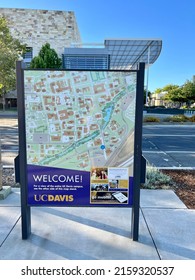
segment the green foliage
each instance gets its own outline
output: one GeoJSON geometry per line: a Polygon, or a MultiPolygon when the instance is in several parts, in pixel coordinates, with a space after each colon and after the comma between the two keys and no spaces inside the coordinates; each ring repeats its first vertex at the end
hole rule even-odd
{"type": "Polygon", "coordinates": [[[154,116],[147,116],[149,117],[145,117],[143,121],[146,122],[160,122],[160,119],[154,116]]]}
{"type": "Polygon", "coordinates": [[[38,55],[32,59],[30,66],[31,69],[58,69],[61,67],[62,63],[61,59],[58,56],[55,50],[50,48],[50,44],[49,43],[45,43],[47,44],[43,45],[38,55]]]}
{"type": "Polygon", "coordinates": [[[177,85],[173,85],[171,84],[167,85],[160,89],[161,88],[156,89],[155,93],[166,92],[166,93],[163,99],[168,101],[184,103],[184,102],[187,103],[187,107],[188,107],[192,104],[191,103],[195,102],[195,85],[194,83],[190,81],[186,81],[186,83],[181,87],[177,85]]]}
{"type": "Polygon", "coordinates": [[[186,101],[186,97],[183,95],[181,87],[177,86],[171,86],[173,87],[168,86],[170,87],[167,86],[167,92],[164,97],[164,100],[167,100],[175,102],[184,102],[186,101]]]}
{"type": "Polygon", "coordinates": [[[26,46],[21,44],[18,40],[13,38],[10,33],[9,28],[8,28],[6,19],[2,17],[0,17],[0,94],[4,93],[13,89],[15,89],[16,81],[16,73],[15,75],[16,62],[19,58],[20,60],[21,55],[25,50],[26,46]]]}
{"type": "Polygon", "coordinates": [[[159,171],[158,169],[152,166],[147,166],[146,171],[146,182],[143,186],[143,188],[151,189],[162,188],[169,188],[172,184],[172,179],[168,176],[159,171]]]}
{"type": "Polygon", "coordinates": [[[182,93],[186,100],[186,101],[189,105],[194,102],[195,102],[195,84],[193,82],[187,81],[186,82],[183,86],[182,89],[182,93]]]}
{"type": "Polygon", "coordinates": [[[163,119],[164,122],[185,122],[189,121],[189,118],[187,116],[183,115],[174,115],[176,116],[171,116],[163,119]]]}
{"type": "Polygon", "coordinates": [[[181,105],[180,109],[188,109],[188,106],[186,105],[182,106],[181,105]]]}
{"type": "Polygon", "coordinates": [[[167,92],[169,92],[173,90],[178,89],[179,86],[177,85],[171,84],[167,84],[169,85],[165,85],[162,89],[162,91],[167,92]]]}
{"type": "Polygon", "coordinates": [[[158,88],[153,92],[156,94],[158,94],[162,92],[164,90],[162,88],[158,88]]]}
{"type": "Polygon", "coordinates": [[[169,84],[167,85],[162,88],[157,88],[154,92],[155,94],[159,94],[163,92],[167,92],[167,94],[174,90],[178,89],[180,87],[177,85],[169,84]]]}

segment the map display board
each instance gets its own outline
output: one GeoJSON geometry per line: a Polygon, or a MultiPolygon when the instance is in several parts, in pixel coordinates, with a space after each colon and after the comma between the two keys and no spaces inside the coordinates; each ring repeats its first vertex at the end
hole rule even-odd
{"type": "Polygon", "coordinates": [[[41,70],[24,70],[24,87],[27,166],[28,205],[85,206],[105,206],[130,207],[132,203],[133,177],[134,139],[137,72],[123,71],[75,71],[61,70],[57,71],[41,70]]]}

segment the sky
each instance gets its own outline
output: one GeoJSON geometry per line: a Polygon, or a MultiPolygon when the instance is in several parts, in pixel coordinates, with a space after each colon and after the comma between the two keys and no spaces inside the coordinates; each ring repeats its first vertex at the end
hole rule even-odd
{"type": "Polygon", "coordinates": [[[123,39],[162,39],[162,50],[159,57],[149,70],[149,81],[148,86],[149,90],[153,92],[156,88],[161,88],[168,84],[183,85],[187,80],[191,80],[195,73],[195,0],[126,0],[48,0],[35,0],[31,1],[25,0],[0,0],[0,8],[7,8],[45,9],[51,10],[74,11],[81,37],[83,43],[104,43],[104,39],[110,39],[114,38],[123,39]]]}

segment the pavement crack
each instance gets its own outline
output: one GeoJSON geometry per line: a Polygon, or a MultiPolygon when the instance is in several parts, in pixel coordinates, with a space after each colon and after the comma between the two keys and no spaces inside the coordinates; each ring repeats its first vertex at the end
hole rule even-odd
{"type": "Polygon", "coordinates": [[[19,220],[20,220],[21,216],[19,216],[19,217],[14,224],[11,229],[3,240],[0,245],[1,248],[10,235],[12,231],[15,227],[19,220]]]}
{"type": "Polygon", "coordinates": [[[151,231],[148,224],[145,216],[143,211],[141,207],[140,208],[141,212],[145,222],[147,228],[150,235],[155,249],[160,260],[162,260],[161,256],[156,244],[151,232],[151,231]]]}

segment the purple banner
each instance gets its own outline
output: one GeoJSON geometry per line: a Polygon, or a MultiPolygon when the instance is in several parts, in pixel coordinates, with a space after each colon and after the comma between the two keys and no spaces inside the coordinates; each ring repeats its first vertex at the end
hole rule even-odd
{"type": "Polygon", "coordinates": [[[132,206],[132,201],[133,179],[131,176],[129,180],[129,185],[127,189],[114,188],[113,185],[105,184],[103,180],[101,185],[99,181],[98,184],[90,184],[90,172],[86,171],[66,169],[33,165],[27,165],[28,183],[28,204],[33,206],[37,205],[54,206],[103,206],[129,207],[132,206]]]}
{"type": "Polygon", "coordinates": [[[89,204],[89,197],[90,189],[89,191],[90,181],[90,172],[64,169],[59,168],[47,167],[32,165],[28,165],[28,203],[31,205],[46,205],[63,205],[61,206],[70,205],[85,205],[89,204]]]}

